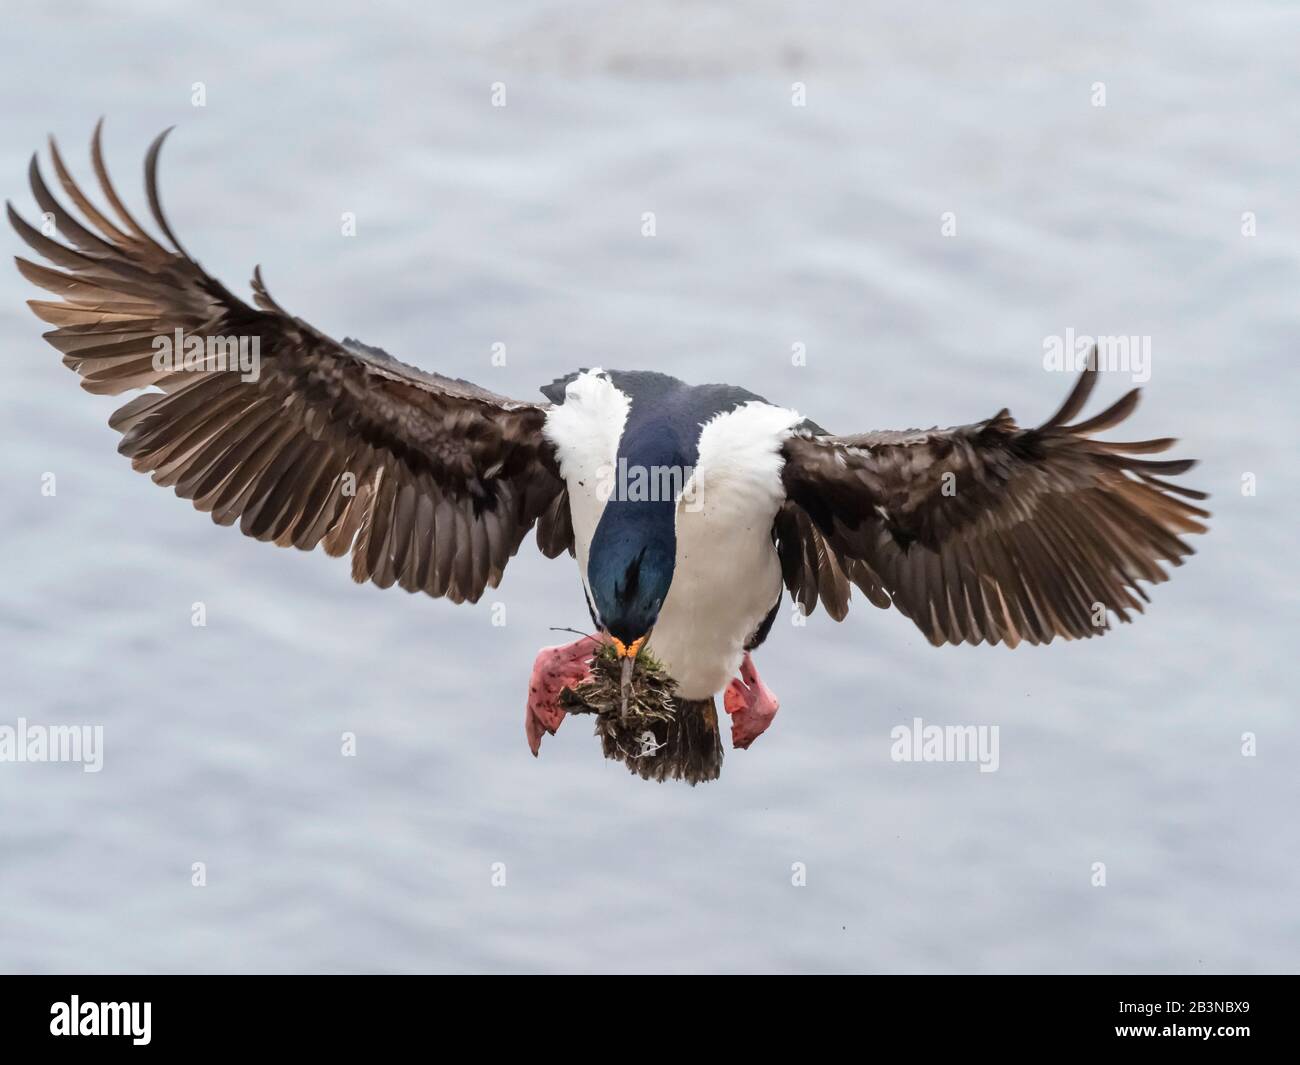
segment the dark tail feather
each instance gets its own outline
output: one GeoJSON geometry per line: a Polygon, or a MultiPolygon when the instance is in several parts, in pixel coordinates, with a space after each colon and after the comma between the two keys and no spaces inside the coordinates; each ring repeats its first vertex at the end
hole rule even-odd
{"type": "Polygon", "coordinates": [[[674,701],[676,713],[672,720],[640,721],[624,724],[617,713],[598,715],[596,722],[596,733],[601,739],[605,757],[626,764],[630,772],[649,780],[663,781],[673,779],[685,780],[692,785],[719,778],[723,758],[723,750],[714,699],[674,701]]]}

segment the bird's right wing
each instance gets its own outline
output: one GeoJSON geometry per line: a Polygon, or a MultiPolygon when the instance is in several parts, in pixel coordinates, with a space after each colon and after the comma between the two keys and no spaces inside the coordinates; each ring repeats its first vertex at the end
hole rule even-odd
{"type": "Polygon", "coordinates": [[[147,200],[167,247],[135,222],[107,179],[97,126],[92,143],[92,162],[115,222],[92,203],[75,183],[51,139],[52,162],[60,184],[93,230],[54,199],[33,157],[30,175],[35,200],[71,248],[30,225],[9,206],[9,219],[21,237],[58,270],[18,258],[18,268],[29,281],[60,296],[60,301],[28,301],[36,315],[57,328],[45,334],[89,391],[105,395],[146,388],[114,413],[109,423],[123,434],[119,449],[134,465],[225,525],[238,521],[243,534],[308,550],[320,544],[335,557],[351,551],[353,579],[472,602],[497,581],[529,529],[540,520],[539,543],[551,557],[570,547],[567,500],[551,448],[541,432],[546,405],[513,401],[463,381],[421,371],[354,341],[337,342],[275,304],[255,270],[252,307],[204,272],[176,240],[161,209],[156,184],[161,135],[150,148],[145,165],[147,200]],[[256,349],[256,373],[245,372],[256,349]]]}

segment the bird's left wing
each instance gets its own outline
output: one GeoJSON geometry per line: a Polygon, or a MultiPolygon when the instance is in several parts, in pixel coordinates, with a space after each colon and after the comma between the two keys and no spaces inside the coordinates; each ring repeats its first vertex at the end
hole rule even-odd
{"type": "Polygon", "coordinates": [[[808,610],[820,598],[837,620],[847,608],[847,580],[857,584],[877,606],[895,605],[935,643],[1047,643],[1055,637],[1086,638],[1106,631],[1109,611],[1125,622],[1147,599],[1138,582],[1158,583],[1168,578],[1160,563],[1178,564],[1193,551],[1181,535],[1205,531],[1206,511],[1186,501],[1206,499],[1204,493],[1161,479],[1187,472],[1193,460],[1160,461],[1138,457],[1167,450],[1175,441],[1103,442],[1092,437],[1124,420],[1136,407],[1139,391],[1134,389],[1105,411],[1072,425],[1096,383],[1097,369],[1086,370],[1059,411],[1036,429],[1020,428],[1005,409],[986,421],[956,428],[879,432],[840,437],[802,430],[785,440],[783,478],[787,497],[775,528],[788,586],[808,610]]]}
{"type": "Polygon", "coordinates": [[[497,581],[527,532],[540,519],[539,542],[552,557],[567,547],[567,501],[543,427],[545,406],[506,399],[467,382],[421,371],[355,341],[337,342],[275,304],[255,270],[251,307],[202,270],[176,240],[158,202],[156,163],[164,134],[149,149],[145,166],[147,200],[166,246],[137,223],[109,183],[96,127],[91,158],[113,221],[77,187],[51,139],[55,175],[89,227],[55,200],[32,157],[31,188],[48,225],[34,229],[9,206],[9,219],[23,240],[59,269],[16,259],[25,278],[61,297],[61,301],[28,301],[36,315],[57,328],[44,335],[92,393],[113,395],[148,388],[114,412],[109,423],[123,434],[119,449],[134,465],[226,526],[238,520],[242,532],[258,539],[308,550],[321,543],[331,556],[352,552],[353,579],[472,602],[497,581]],[[72,247],[51,239],[55,228],[72,247]]]}

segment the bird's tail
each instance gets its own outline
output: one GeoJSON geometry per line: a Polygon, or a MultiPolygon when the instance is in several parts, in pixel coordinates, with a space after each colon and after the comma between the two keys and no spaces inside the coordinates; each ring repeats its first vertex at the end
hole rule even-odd
{"type": "Polygon", "coordinates": [[[716,707],[713,698],[701,700],[674,699],[675,714],[668,720],[624,722],[619,714],[604,714],[597,718],[596,731],[602,740],[603,752],[607,758],[625,763],[630,771],[648,780],[681,779],[693,785],[718,778],[722,764],[723,754],[716,707]]]}

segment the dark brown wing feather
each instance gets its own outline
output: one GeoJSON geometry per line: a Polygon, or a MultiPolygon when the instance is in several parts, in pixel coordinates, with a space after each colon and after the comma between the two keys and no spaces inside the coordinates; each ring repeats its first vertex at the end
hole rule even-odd
{"type": "Polygon", "coordinates": [[[140,469],[222,523],[262,540],[340,555],[352,551],[354,579],[471,602],[500,580],[504,567],[535,520],[547,515],[543,547],[552,556],[572,546],[566,497],[543,434],[545,407],[503,398],[467,382],[421,371],[355,341],[336,342],[278,307],[255,270],[251,307],[205,273],[184,251],[163,214],[157,191],[157,159],[165,133],[153,143],[146,158],[146,191],[152,216],[171,247],[158,242],[130,214],[108,180],[97,127],[92,142],[92,162],[114,221],[80,190],[51,139],[51,156],[60,185],[89,226],[55,200],[34,158],[29,173],[35,199],[71,247],[28,224],[9,206],[9,219],[21,237],[58,270],[18,258],[18,269],[28,280],[60,297],[59,301],[29,300],[34,313],[57,328],[45,334],[90,392],[113,395],[149,387],[116,411],[109,423],[123,434],[119,449],[140,469]],[[229,370],[154,368],[155,338],[180,328],[187,336],[258,338],[261,375],[252,382],[229,370]]]}
{"type": "MultiPolygon", "coordinates": [[[[788,498],[775,526],[788,588],[810,610],[827,580],[822,548],[877,606],[897,605],[934,643],[1047,643],[1055,637],[1086,638],[1106,631],[1108,612],[1127,622],[1147,598],[1138,582],[1160,583],[1168,578],[1161,564],[1179,565],[1193,550],[1181,536],[1205,531],[1208,512],[1187,501],[1206,499],[1206,494],[1160,478],[1189,471],[1192,460],[1164,461],[1134,457],[1165,451],[1176,441],[1166,438],[1128,443],[1097,441],[1090,437],[1123,421],[1137,405],[1136,388],[1095,417],[1070,425],[1083,408],[1098,377],[1095,368],[1085,371],[1058,413],[1035,429],[1020,429],[1005,409],[982,423],[947,429],[876,432],[840,437],[801,432],[785,441],[783,478],[788,498]]],[[[842,618],[846,605],[832,582],[830,596],[820,593],[832,616],[842,618]]]]}

